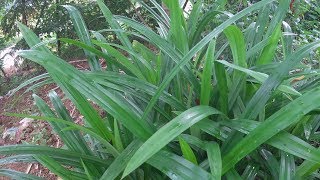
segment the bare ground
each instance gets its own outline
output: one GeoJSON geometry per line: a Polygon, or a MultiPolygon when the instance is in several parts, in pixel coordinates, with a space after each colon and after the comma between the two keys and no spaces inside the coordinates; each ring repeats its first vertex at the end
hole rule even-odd
{"type": "MultiPolygon", "coordinates": [[[[11,96],[0,96],[0,146],[22,144],[20,143],[27,142],[33,144],[44,145],[57,148],[61,147],[63,144],[58,137],[52,130],[49,124],[46,122],[7,116],[6,113],[17,113],[30,115],[34,113],[39,113],[34,104],[31,92],[24,93],[25,89],[23,89],[11,96]]],[[[38,176],[48,180],[55,180],[59,178],[38,163],[14,163],[12,164],[0,165],[0,169],[10,169],[38,176]]],[[[37,90],[36,94],[45,100],[49,105],[50,103],[49,99],[47,96],[51,90],[55,90],[61,98],[65,95],[63,93],[55,84],[50,84],[44,86],[37,90]]],[[[70,100],[63,100],[64,104],[72,117],[76,123],[82,123],[82,117],[70,100]]],[[[82,60],[69,62],[79,69],[87,69],[88,67],[87,63],[82,60]]],[[[10,76],[14,76],[17,71],[8,69],[7,71],[10,76]]],[[[0,180],[6,180],[6,177],[0,177],[0,180]]]]}

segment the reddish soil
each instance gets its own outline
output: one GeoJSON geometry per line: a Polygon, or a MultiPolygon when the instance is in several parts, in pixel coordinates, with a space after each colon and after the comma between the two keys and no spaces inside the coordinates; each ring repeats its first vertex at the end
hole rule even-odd
{"type": "MultiPolygon", "coordinates": [[[[35,113],[35,108],[33,104],[32,93],[30,92],[20,96],[20,94],[23,94],[24,89],[14,95],[15,96],[10,97],[3,97],[0,101],[0,121],[1,131],[0,144],[1,146],[8,145],[21,144],[22,142],[26,142],[34,144],[45,145],[57,147],[60,147],[58,137],[52,133],[50,126],[45,122],[41,121],[21,122],[22,118],[12,117],[5,116],[4,113],[14,113],[29,114],[35,113]],[[11,135],[4,135],[11,129],[18,129],[11,135]]],[[[21,163],[15,163],[2,166],[1,168],[10,169],[26,173],[31,174],[47,179],[52,180],[57,179],[56,176],[49,172],[48,170],[37,163],[33,164],[21,163]]],[[[38,95],[43,98],[47,100],[49,99],[43,97],[45,97],[47,93],[55,87],[54,85],[47,85],[47,86],[40,88],[38,95]]],[[[1,180],[6,178],[0,178],[1,180]]]]}
{"type": "MultiPolygon", "coordinates": [[[[45,145],[57,148],[61,147],[63,144],[58,137],[52,130],[49,124],[43,121],[30,121],[22,122],[23,118],[11,117],[4,115],[6,113],[15,113],[31,115],[38,112],[33,102],[32,93],[30,92],[24,94],[25,89],[23,89],[11,96],[6,96],[0,97],[0,146],[20,144],[24,142],[27,142],[31,144],[45,145]],[[5,135],[13,129],[16,129],[14,135],[5,135]]],[[[0,168],[5,169],[10,169],[38,176],[48,180],[54,180],[59,179],[55,175],[38,163],[34,163],[30,164],[26,163],[14,163],[12,164],[0,165],[0,168]]],[[[50,84],[42,87],[37,90],[36,94],[45,100],[49,104],[51,104],[47,95],[51,90],[55,90],[61,98],[65,95],[63,93],[55,84],[50,84]]],[[[82,123],[82,117],[70,100],[64,100],[63,102],[72,117],[76,123],[82,123]]],[[[85,61],[79,60],[69,62],[79,69],[87,69],[88,65],[85,61]]],[[[4,177],[0,177],[0,180],[9,179],[4,177]]]]}

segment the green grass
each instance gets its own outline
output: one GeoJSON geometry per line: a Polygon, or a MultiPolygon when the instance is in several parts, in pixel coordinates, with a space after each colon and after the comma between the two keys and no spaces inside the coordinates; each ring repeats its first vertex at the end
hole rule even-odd
{"type": "MultiPolygon", "coordinates": [[[[313,61],[307,54],[320,48],[320,43],[316,42],[293,48],[292,41],[293,37],[287,35],[288,24],[282,22],[285,18],[291,1],[276,1],[263,0],[246,8],[217,25],[210,23],[210,19],[222,17],[220,6],[204,14],[201,10],[201,1],[197,1],[189,16],[185,18],[177,0],[164,1],[170,10],[170,17],[165,13],[161,6],[153,0],[154,9],[141,2],[142,6],[158,21],[158,33],[147,26],[128,18],[113,15],[101,0],[97,0],[102,12],[121,44],[108,43],[103,36],[104,30],[97,32],[90,32],[84,23],[79,12],[71,6],[65,6],[70,14],[80,40],[60,39],[65,42],[82,48],[87,56],[91,71],[79,71],[62,59],[51,53],[29,29],[21,24],[17,24],[31,49],[20,51],[19,55],[43,66],[49,73],[29,80],[19,86],[16,90],[35,82],[29,89],[47,83],[55,82],[63,91],[66,98],[70,99],[84,117],[84,126],[75,124],[55,91],[49,93],[52,109],[37,95],[33,96],[42,116],[33,116],[14,114],[9,115],[48,121],[65,145],[65,150],[33,145],[0,146],[0,155],[13,155],[2,159],[1,163],[12,162],[39,162],[64,179],[242,179],[310,179],[319,177],[320,160],[319,139],[319,114],[320,88],[318,84],[319,69],[310,69],[300,61],[313,61]],[[235,25],[258,11],[271,13],[273,18],[269,19],[259,14],[254,22],[246,22],[244,29],[235,25]],[[92,106],[91,101],[107,112],[106,118],[102,118],[92,106]],[[142,43],[129,41],[132,36],[137,36],[145,41],[148,47],[142,43]],[[97,58],[104,58],[108,69],[102,70],[97,58]],[[291,70],[302,69],[302,72],[291,74],[291,70]],[[305,79],[296,82],[302,75],[305,79]],[[122,29],[124,24],[130,31],[122,29]],[[124,50],[128,56],[122,55],[124,50]],[[153,51],[147,48],[153,46],[153,51]]],[[[15,178],[35,178],[31,176],[3,169],[0,174],[15,178]]]]}

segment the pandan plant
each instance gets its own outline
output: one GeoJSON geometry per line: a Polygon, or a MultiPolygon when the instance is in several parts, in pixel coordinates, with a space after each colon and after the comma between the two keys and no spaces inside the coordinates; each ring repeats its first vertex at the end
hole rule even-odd
{"type": "MultiPolygon", "coordinates": [[[[47,73],[29,80],[18,87],[14,92],[30,84],[29,90],[44,84],[54,83],[64,92],[64,99],[71,100],[83,117],[84,125],[75,124],[56,92],[52,91],[49,96],[53,109],[35,93],[33,97],[36,105],[41,112],[41,116],[33,116],[22,114],[6,114],[21,117],[26,117],[49,122],[64,144],[63,148],[57,148],[28,144],[5,146],[0,147],[0,154],[7,156],[1,159],[1,163],[24,162],[38,162],[63,179],[190,179],[194,180],[217,179],[305,179],[319,178],[320,157],[319,142],[319,109],[320,104],[319,69],[310,69],[307,62],[312,61],[308,55],[319,48],[320,42],[310,43],[300,47],[292,46],[294,37],[289,24],[284,21],[289,11],[290,0],[262,0],[252,4],[235,14],[231,14],[226,7],[233,7],[225,1],[219,1],[209,10],[204,10],[203,0],[191,1],[192,9],[185,13],[178,0],[164,0],[162,6],[155,0],[150,0],[152,6],[147,5],[144,1],[137,1],[157,22],[156,32],[144,24],[129,18],[113,15],[102,0],[96,0],[111,29],[90,32],[84,23],[79,12],[72,6],[63,6],[68,10],[79,37],[78,41],[61,37],[61,41],[83,48],[91,70],[83,71],[77,69],[50,51],[31,30],[18,22],[19,29],[31,49],[18,52],[22,57],[38,63],[46,69],[47,73]],[[113,32],[121,43],[116,44],[109,43],[104,36],[104,32],[113,32]],[[101,117],[94,107],[93,103],[106,112],[106,117],[101,117]],[[106,69],[101,66],[99,59],[106,61],[106,69]]],[[[37,177],[6,169],[1,169],[0,174],[18,179],[38,179],[37,177]]]]}

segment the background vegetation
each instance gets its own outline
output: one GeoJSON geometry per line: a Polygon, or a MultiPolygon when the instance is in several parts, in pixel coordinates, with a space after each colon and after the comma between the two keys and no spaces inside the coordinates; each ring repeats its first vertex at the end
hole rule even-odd
{"type": "MultiPolygon", "coordinates": [[[[56,6],[54,13],[61,7],[61,12],[68,13],[71,21],[60,22],[54,27],[71,27],[65,31],[60,28],[50,31],[55,34],[54,41],[47,42],[43,35],[49,32],[26,23],[23,13],[17,26],[30,49],[19,51],[19,55],[42,66],[47,72],[22,83],[13,93],[26,86],[37,87],[41,85],[55,83],[64,93],[62,100],[55,91],[49,92],[50,105],[34,93],[35,104],[41,113],[41,117],[19,114],[6,114],[13,116],[26,117],[49,122],[65,145],[60,149],[33,144],[26,144],[0,147],[0,155],[12,155],[1,159],[2,163],[13,162],[39,162],[64,179],[268,179],[319,179],[320,158],[319,143],[319,103],[320,98],[319,77],[319,32],[311,27],[319,27],[319,7],[316,1],[265,0],[259,1],[190,1],[192,9],[188,10],[184,1],[172,0],[165,0],[161,3],[156,0],[131,2],[127,6],[133,8],[132,15],[126,11],[125,16],[114,15],[119,13],[108,8],[113,6],[101,0],[97,0],[91,7],[97,7],[97,14],[86,17],[85,9],[81,11],[81,6],[56,6]],[[58,51],[59,43],[80,48],[87,59],[90,70],[82,71],[71,66],[58,51]],[[63,99],[70,99],[84,117],[84,125],[76,124],[63,104],[63,99]],[[93,25],[92,17],[98,18],[99,27],[93,25]],[[101,116],[94,107],[105,112],[106,116],[101,116]],[[66,33],[72,28],[76,29],[73,35],[66,33]],[[102,66],[99,59],[104,59],[106,67],[102,66]],[[105,19],[106,24],[101,23],[101,16],[105,19]]],[[[1,169],[0,174],[10,177],[36,179],[37,177],[6,169],[1,169]]],[[[27,16],[42,17],[41,24],[50,17],[38,12],[27,16]]],[[[10,38],[11,30],[3,32],[10,38]]],[[[20,1],[26,3],[36,3],[36,1],[20,1]]]]}
{"type": "MultiPolygon", "coordinates": [[[[49,43],[48,47],[62,57],[68,60],[81,59],[85,58],[83,51],[75,46],[64,43],[59,40],[60,37],[76,38],[76,33],[74,30],[71,20],[66,11],[61,5],[69,4],[78,8],[82,14],[83,20],[92,28],[89,30],[99,30],[108,28],[108,24],[103,20],[103,16],[96,3],[85,0],[52,0],[2,0],[0,6],[0,50],[13,45],[13,49],[10,49],[10,54],[14,56],[14,51],[27,48],[27,45],[19,32],[16,22],[20,22],[27,26],[35,32],[40,39],[49,43]]],[[[124,0],[118,1],[104,1],[110,6],[113,13],[130,17],[135,17],[133,13],[133,7],[130,1],[124,0]]],[[[27,79],[19,74],[10,78],[0,78],[0,82],[4,85],[0,90],[0,95],[6,94],[9,91],[27,79]]],[[[33,74],[38,74],[44,71],[43,69],[30,61],[26,61],[20,65],[20,69],[31,69],[35,67],[39,72],[33,74]]],[[[111,34],[107,37],[109,41],[116,41],[116,37],[111,34]]],[[[4,57],[0,57],[0,65],[2,65],[4,57]]],[[[6,76],[2,70],[1,77],[6,76]]],[[[21,60],[20,58],[16,58],[15,61],[21,60]]]]}

